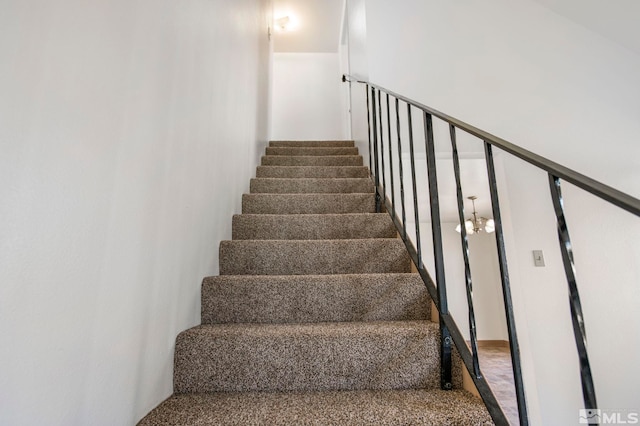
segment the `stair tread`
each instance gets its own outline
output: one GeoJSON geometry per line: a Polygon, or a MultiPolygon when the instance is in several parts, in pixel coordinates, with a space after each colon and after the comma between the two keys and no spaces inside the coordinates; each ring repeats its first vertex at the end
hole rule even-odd
{"type": "Polygon", "coordinates": [[[242,213],[267,214],[306,214],[343,213],[375,213],[375,197],[373,193],[344,193],[322,194],[257,194],[244,194],[242,198],[242,213]]]}
{"type": "Polygon", "coordinates": [[[288,391],[382,389],[439,389],[440,379],[440,363],[438,358],[440,337],[439,325],[426,320],[407,321],[337,322],[288,324],[215,324],[201,325],[180,333],[176,340],[174,392],[179,393],[229,391],[260,391],[271,390],[288,391]]]}
{"type": "Polygon", "coordinates": [[[354,147],[327,147],[300,146],[296,147],[267,147],[265,151],[266,155],[275,155],[282,156],[299,155],[322,156],[333,156],[354,155],[358,155],[358,148],[354,147]]]}
{"type": "Polygon", "coordinates": [[[255,178],[250,180],[250,192],[253,193],[374,193],[374,188],[373,182],[368,178],[255,178]]]}
{"type": "Polygon", "coordinates": [[[355,144],[353,140],[273,140],[269,142],[269,147],[311,147],[315,146],[320,147],[353,147],[355,144]]]}
{"type": "Polygon", "coordinates": [[[279,177],[260,177],[251,179],[255,181],[263,181],[280,183],[299,182],[316,182],[320,184],[335,182],[366,182],[371,183],[371,179],[367,178],[338,177],[319,178],[311,177],[290,178],[290,177],[283,178],[279,177]]]}
{"type": "Polygon", "coordinates": [[[270,177],[277,178],[293,177],[298,178],[329,178],[333,177],[338,178],[342,177],[349,178],[365,178],[369,177],[369,172],[368,167],[362,166],[284,166],[258,166],[256,172],[256,178],[266,178],[270,177]]]}
{"type": "Polygon", "coordinates": [[[419,390],[363,390],[359,391],[220,393],[172,395],[139,422],[139,426],[174,425],[254,425],[409,425],[489,425],[493,424],[481,400],[463,391],[419,390]]]}
{"type": "Polygon", "coordinates": [[[263,239],[347,239],[370,238],[393,238],[397,237],[397,231],[388,214],[384,213],[343,213],[341,214],[308,214],[302,215],[280,214],[250,214],[234,215],[232,222],[232,240],[263,239]]]}
{"type": "Polygon", "coordinates": [[[318,156],[296,156],[274,155],[264,155],[261,160],[261,165],[265,166],[270,165],[283,166],[287,165],[292,166],[363,166],[363,157],[360,155],[340,155],[318,156]]]}
{"type": "Polygon", "coordinates": [[[216,324],[203,324],[195,326],[180,333],[180,335],[191,335],[208,337],[223,336],[223,337],[237,335],[245,337],[254,336],[266,337],[273,336],[281,336],[306,338],[313,337],[350,337],[400,335],[430,335],[437,334],[439,329],[437,324],[427,319],[421,320],[387,321],[370,321],[303,323],[281,323],[277,324],[267,323],[238,323],[216,324]]]}
{"type": "Polygon", "coordinates": [[[396,273],[392,274],[354,274],[278,276],[258,275],[235,275],[215,276],[204,278],[202,286],[202,323],[289,323],[424,320],[430,317],[430,300],[420,276],[414,273],[396,273]]]}
{"type": "Polygon", "coordinates": [[[365,239],[299,240],[234,240],[221,242],[219,253],[220,275],[280,275],[374,273],[399,272],[410,272],[410,258],[401,239],[379,238],[367,238],[365,239]]]}

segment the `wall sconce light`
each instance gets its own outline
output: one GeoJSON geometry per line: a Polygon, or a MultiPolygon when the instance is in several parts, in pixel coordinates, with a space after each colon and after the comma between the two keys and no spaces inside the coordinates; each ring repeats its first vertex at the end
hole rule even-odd
{"type": "Polygon", "coordinates": [[[275,22],[275,26],[281,31],[287,31],[288,28],[291,24],[291,19],[289,16],[285,16],[274,20],[276,21],[275,22]]]}
{"type": "Polygon", "coordinates": [[[287,13],[286,15],[279,17],[281,18],[274,19],[274,28],[279,32],[286,32],[293,31],[297,29],[299,25],[298,19],[292,13],[287,13]]]}

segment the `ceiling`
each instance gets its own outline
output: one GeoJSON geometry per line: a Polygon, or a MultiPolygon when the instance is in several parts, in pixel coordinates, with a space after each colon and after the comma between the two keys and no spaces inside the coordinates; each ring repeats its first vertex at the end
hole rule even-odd
{"type": "Polygon", "coordinates": [[[560,15],[597,33],[635,52],[640,54],[640,1],[636,0],[533,0],[560,15]]]}
{"type": "Polygon", "coordinates": [[[289,15],[298,27],[290,31],[281,31],[275,28],[273,32],[274,52],[338,52],[344,0],[274,0],[274,20],[289,15]]]}

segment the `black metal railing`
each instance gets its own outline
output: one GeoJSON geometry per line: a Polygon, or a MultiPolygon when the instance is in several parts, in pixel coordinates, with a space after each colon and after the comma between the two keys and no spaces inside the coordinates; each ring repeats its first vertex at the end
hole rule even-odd
{"type": "Polygon", "coordinates": [[[493,153],[495,147],[548,173],[551,196],[556,217],[561,253],[569,289],[571,314],[580,367],[584,405],[588,409],[597,409],[596,396],[587,352],[585,327],[575,275],[572,249],[564,212],[560,181],[565,181],[636,216],[640,216],[640,200],[628,195],[441,112],[372,83],[344,75],[342,81],[362,84],[366,91],[369,140],[369,163],[376,192],[376,208],[379,212],[384,204],[398,230],[421,277],[438,310],[441,334],[441,389],[452,389],[452,342],[456,345],[458,352],[495,423],[500,425],[509,423],[480,369],[467,234],[466,230],[456,130],[459,130],[480,139],[483,144],[495,227],[498,259],[520,425],[529,425],[521,366],[520,353],[514,315],[493,153]],[[468,346],[448,308],[436,163],[433,123],[434,117],[448,124],[456,189],[457,206],[463,255],[470,341],[468,346]],[[421,245],[415,153],[414,130],[412,115],[414,110],[422,112],[424,124],[430,215],[434,252],[435,282],[425,267],[421,245]],[[406,104],[408,138],[415,227],[415,246],[407,231],[407,214],[402,155],[403,147],[400,114],[400,103],[406,104]],[[395,108],[395,121],[399,173],[401,218],[398,218],[395,196],[390,103],[392,97],[395,108]],[[385,149],[382,100],[385,96],[386,112],[388,158],[385,163],[385,149]],[[386,171],[385,164],[389,165],[391,199],[387,198],[386,171]]]}

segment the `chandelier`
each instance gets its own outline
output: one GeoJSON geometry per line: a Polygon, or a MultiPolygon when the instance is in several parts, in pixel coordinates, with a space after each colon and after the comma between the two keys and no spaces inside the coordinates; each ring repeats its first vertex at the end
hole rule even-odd
{"type": "MultiPolygon", "coordinates": [[[[475,206],[475,200],[478,198],[475,196],[466,197],[471,200],[473,207],[472,218],[467,219],[464,223],[467,234],[471,235],[477,233],[482,232],[491,233],[495,231],[495,223],[493,219],[478,216],[475,206]]],[[[455,229],[459,234],[461,231],[461,226],[462,225],[458,224],[455,229]]]]}

